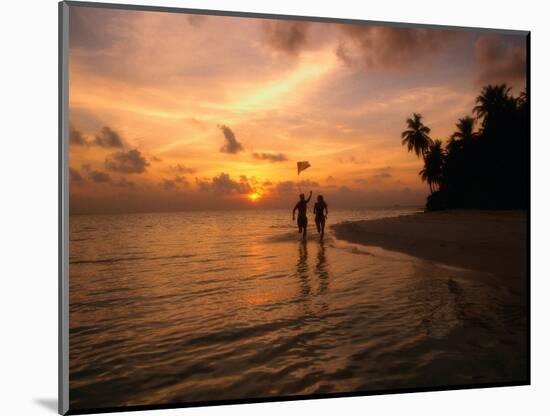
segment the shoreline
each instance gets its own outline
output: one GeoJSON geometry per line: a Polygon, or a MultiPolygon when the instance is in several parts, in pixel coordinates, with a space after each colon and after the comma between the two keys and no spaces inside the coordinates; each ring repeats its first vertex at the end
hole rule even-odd
{"type": "Polygon", "coordinates": [[[527,246],[527,211],[518,211],[447,210],[447,211],[425,212],[398,217],[337,223],[331,226],[336,238],[357,244],[380,247],[387,250],[399,252],[419,258],[446,264],[451,266],[491,273],[501,280],[505,280],[515,287],[518,283],[523,286],[527,276],[528,259],[527,246]]]}

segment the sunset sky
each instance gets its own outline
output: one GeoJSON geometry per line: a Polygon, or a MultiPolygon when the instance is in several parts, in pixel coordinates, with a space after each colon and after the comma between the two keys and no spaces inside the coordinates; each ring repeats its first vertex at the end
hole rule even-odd
{"type": "Polygon", "coordinates": [[[405,121],[414,112],[421,112],[432,131],[431,137],[447,140],[458,118],[470,114],[476,96],[484,84],[507,82],[517,95],[525,86],[525,36],[477,32],[392,28],[384,26],[323,23],[117,10],[70,6],[70,211],[76,213],[132,212],[208,209],[292,207],[300,190],[324,194],[331,207],[373,207],[400,205],[423,205],[428,188],[417,175],[423,163],[401,145],[400,133],[406,128],[405,121]],[[313,166],[297,177],[296,161],[307,160],[313,166]]]}

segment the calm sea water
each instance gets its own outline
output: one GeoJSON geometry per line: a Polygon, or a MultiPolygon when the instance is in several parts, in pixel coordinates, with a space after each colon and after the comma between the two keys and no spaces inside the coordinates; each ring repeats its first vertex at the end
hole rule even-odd
{"type": "MultiPolygon", "coordinates": [[[[70,217],[70,400],[72,409],[295,395],[492,382],[514,381],[526,377],[525,310],[505,288],[487,285],[477,272],[453,268],[372,247],[350,245],[327,234],[324,243],[319,243],[310,217],[309,241],[302,243],[287,211],[191,212],[156,214],[77,216],[70,217]]],[[[385,210],[377,211],[333,211],[328,223],[408,214],[412,210],[385,210]]]]}

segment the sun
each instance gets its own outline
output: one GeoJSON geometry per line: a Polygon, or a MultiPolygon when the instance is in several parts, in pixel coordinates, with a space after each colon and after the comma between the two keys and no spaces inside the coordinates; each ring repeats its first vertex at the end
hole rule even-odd
{"type": "Polygon", "coordinates": [[[249,194],[248,193],[248,198],[253,202],[259,201],[258,200],[261,196],[258,192],[254,192],[249,194]]]}

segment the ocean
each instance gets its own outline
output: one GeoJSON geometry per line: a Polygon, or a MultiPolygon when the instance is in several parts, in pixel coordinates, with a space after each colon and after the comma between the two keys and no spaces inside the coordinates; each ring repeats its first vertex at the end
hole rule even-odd
{"type": "Polygon", "coordinates": [[[359,391],[363,392],[513,381],[523,378],[526,366],[525,311],[506,290],[487,285],[477,271],[456,268],[373,247],[354,245],[333,237],[329,225],[340,222],[410,214],[412,209],[330,211],[325,239],[320,242],[310,214],[308,241],[302,243],[289,211],[224,211],[70,216],[70,401],[72,409],[260,398],[359,391]]]}

